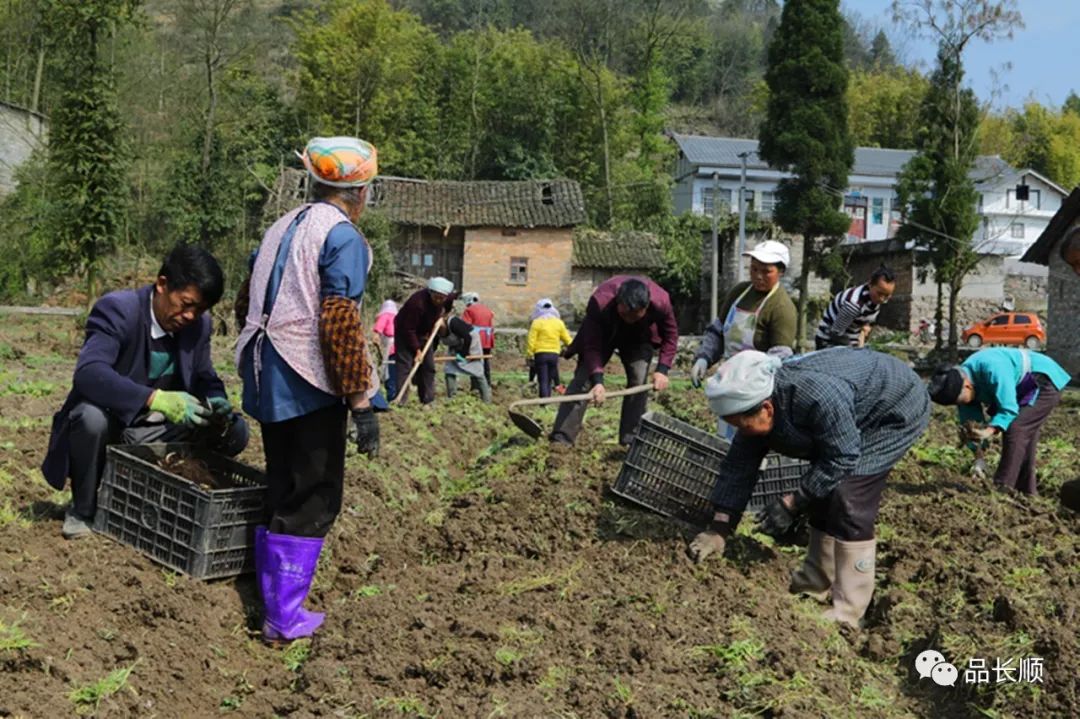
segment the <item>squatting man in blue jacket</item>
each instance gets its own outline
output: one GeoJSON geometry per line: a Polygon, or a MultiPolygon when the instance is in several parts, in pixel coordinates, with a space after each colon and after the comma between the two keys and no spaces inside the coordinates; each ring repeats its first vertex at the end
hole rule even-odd
{"type": "Polygon", "coordinates": [[[811,461],[796,491],[773,500],[760,514],[758,530],[777,537],[786,533],[801,514],[807,513],[811,529],[806,559],[792,574],[790,591],[824,600],[831,590],[831,607],[824,616],[858,627],[873,595],[876,548],[874,529],[883,489],[892,468],[925,431],[930,418],[930,399],[920,378],[897,358],[868,350],[836,347],[785,360],[753,350],[744,350],[725,362],[707,384],[706,393],[712,411],[737,430],[723,463],[711,499],[715,512],[711,524],[693,540],[688,551],[696,561],[723,550],[749,500],[763,459],[770,450],[811,461]]]}
{"type": "Polygon", "coordinates": [[[212,320],[206,313],[222,296],[224,284],[221,268],[213,256],[199,247],[179,245],[167,255],[154,283],[139,289],[110,292],[95,302],[87,320],[85,340],[76,364],[72,390],[53,420],[49,448],[41,469],[49,484],[60,491],[69,476],[72,482],[72,502],[66,513],[61,534],[68,539],[89,535],[96,506],[96,496],[109,444],[139,444],[149,442],[199,442],[220,453],[235,457],[247,446],[249,433],[244,419],[231,408],[223,383],[213,368],[210,351],[212,320]]]}

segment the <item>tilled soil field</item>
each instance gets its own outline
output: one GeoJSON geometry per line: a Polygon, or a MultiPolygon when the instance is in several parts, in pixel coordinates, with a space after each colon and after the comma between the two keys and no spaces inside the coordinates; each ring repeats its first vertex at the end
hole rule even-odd
{"type": "MultiPolygon", "coordinates": [[[[1067,717],[1080,715],[1080,539],[1080,517],[1056,503],[1060,482],[1080,475],[1077,417],[1080,399],[1071,392],[1052,418],[1040,451],[1042,496],[1031,500],[997,494],[967,476],[969,457],[957,448],[949,415],[938,412],[930,432],[893,473],[880,516],[877,589],[865,631],[842,630],[818,618],[823,606],[786,593],[788,574],[802,551],[751,533],[747,521],[723,559],[695,566],[683,554],[693,530],[630,506],[609,493],[624,455],[615,443],[616,403],[591,411],[576,451],[556,454],[518,433],[506,419],[505,404],[528,394],[519,358],[498,358],[494,406],[464,395],[422,411],[414,403],[383,417],[383,455],[371,463],[350,453],[344,510],[328,539],[310,604],[328,614],[317,637],[275,649],[260,642],[258,604],[252,577],[202,583],[177,574],[102,536],[67,543],[58,533],[67,493],[52,493],[37,471],[47,443],[49,421],[68,389],[80,337],[73,320],[7,317],[0,338],[0,716],[194,717],[227,714],[255,717],[1067,717]],[[960,670],[957,685],[941,687],[915,673],[914,658],[928,647],[939,651],[960,670]],[[1042,676],[996,682],[995,660],[1041,659],[1042,676]],[[972,660],[986,659],[990,677],[983,683],[972,660]]],[[[700,392],[680,381],[652,407],[707,428],[711,424],[700,392]]],[[[214,351],[231,393],[239,391],[224,337],[214,351]]],[[[241,460],[261,465],[258,435],[241,460]]]]}

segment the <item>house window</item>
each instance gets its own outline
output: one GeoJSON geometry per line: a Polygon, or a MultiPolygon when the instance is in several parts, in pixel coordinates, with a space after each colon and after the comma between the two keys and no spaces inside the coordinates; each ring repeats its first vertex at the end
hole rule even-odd
{"type": "Polygon", "coordinates": [[[1024,239],[1025,235],[1025,227],[1023,223],[1017,223],[1015,222],[1010,225],[1011,239],[1024,239]]]}
{"type": "Polygon", "coordinates": [[[1041,191],[1033,188],[1029,188],[1028,201],[1017,201],[1015,197],[1015,189],[1010,189],[1006,190],[1006,208],[1015,207],[1038,210],[1041,209],[1041,191]]]}
{"type": "Polygon", "coordinates": [[[763,191],[761,193],[761,203],[760,214],[764,217],[771,217],[775,208],[777,200],[775,192],[763,191]]]}
{"type": "MultiPolygon", "coordinates": [[[[717,214],[731,213],[732,190],[727,188],[719,188],[715,193],[719,203],[716,208],[717,214]]],[[[713,214],[713,193],[714,189],[711,185],[703,188],[703,214],[710,216],[713,214]]]]}
{"type": "Polygon", "coordinates": [[[751,189],[744,189],[743,194],[745,205],[745,210],[752,213],[755,209],[755,191],[751,189]]]}
{"type": "Polygon", "coordinates": [[[420,255],[416,253],[412,253],[410,258],[411,262],[411,265],[417,267],[421,266],[421,259],[420,255]]]}
{"type": "Polygon", "coordinates": [[[423,263],[424,267],[432,267],[434,264],[434,258],[432,254],[425,254],[423,263]]]}
{"type": "Polygon", "coordinates": [[[872,199],[872,224],[879,225],[883,224],[884,206],[884,198],[876,197],[872,199]]]}
{"type": "Polygon", "coordinates": [[[511,257],[509,267],[509,282],[513,284],[527,284],[527,274],[528,258],[518,257],[511,257]]]}

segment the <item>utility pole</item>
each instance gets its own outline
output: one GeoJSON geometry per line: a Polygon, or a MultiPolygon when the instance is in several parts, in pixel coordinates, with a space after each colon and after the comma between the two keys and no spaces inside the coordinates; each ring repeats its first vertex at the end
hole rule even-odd
{"type": "Polygon", "coordinates": [[[745,224],[746,206],[745,200],[747,165],[748,150],[738,154],[741,160],[741,169],[739,193],[739,215],[737,264],[738,268],[737,276],[738,282],[744,281],[744,263],[742,258],[746,248],[745,224]]]}
{"type": "Polygon", "coordinates": [[[719,185],[719,174],[715,171],[713,175],[712,204],[712,232],[711,267],[710,323],[718,315],[719,273],[719,251],[717,205],[719,185]]]}

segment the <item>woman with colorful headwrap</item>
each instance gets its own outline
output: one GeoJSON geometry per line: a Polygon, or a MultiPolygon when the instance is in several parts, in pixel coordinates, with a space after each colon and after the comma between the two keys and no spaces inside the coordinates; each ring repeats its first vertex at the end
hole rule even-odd
{"type": "Polygon", "coordinates": [[[537,302],[531,315],[531,322],[526,344],[526,362],[537,374],[539,386],[539,396],[543,398],[550,397],[552,388],[560,384],[558,366],[559,358],[565,347],[569,346],[572,340],[558,310],[549,298],[543,298],[537,302]]]}
{"type": "Polygon", "coordinates": [[[243,409],[261,423],[266,466],[268,524],[255,529],[255,561],[258,587],[264,603],[263,639],[272,642],[311,636],[323,622],[324,615],[304,608],[325,539],[342,506],[347,418],[351,411],[358,452],[374,457],[379,449],[379,426],[370,402],[378,389],[359,313],[372,257],[371,248],[355,225],[366,206],[369,185],[378,172],[375,147],[354,137],[312,138],[300,157],[311,178],[311,200],[288,212],[269,228],[252,259],[251,275],[245,284],[248,305],[237,347],[237,368],[243,380],[243,409]]]}

